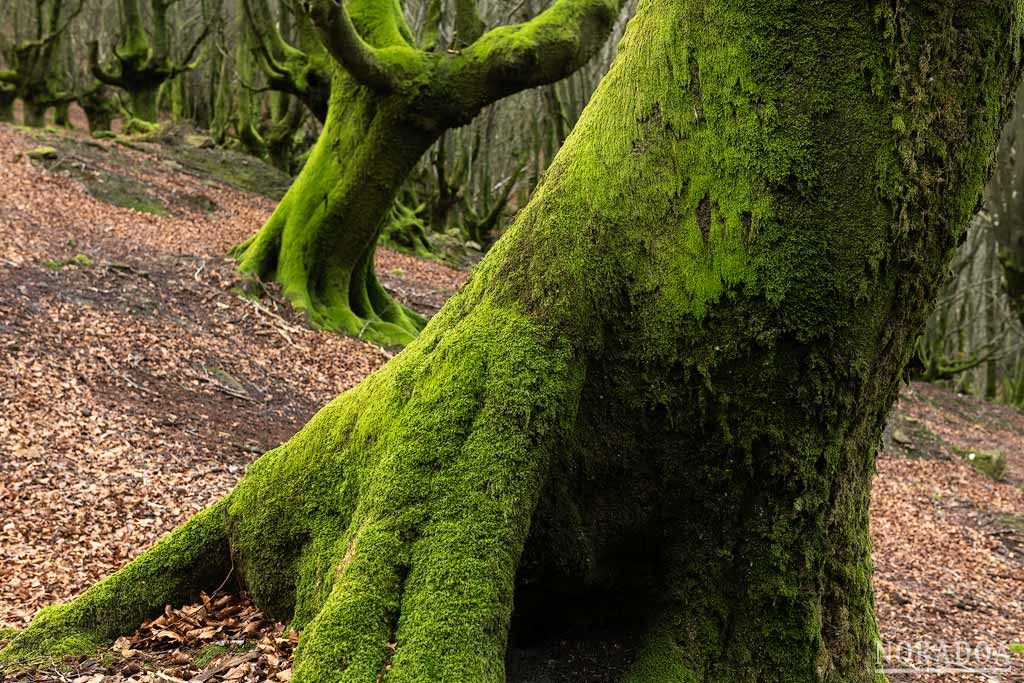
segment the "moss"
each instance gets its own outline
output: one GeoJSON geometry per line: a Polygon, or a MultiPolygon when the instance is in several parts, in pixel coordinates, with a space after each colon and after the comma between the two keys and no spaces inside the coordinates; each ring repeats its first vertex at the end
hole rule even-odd
{"type": "Polygon", "coordinates": [[[70,265],[81,267],[88,267],[94,264],[93,260],[85,254],[78,254],[73,257],[62,259],[50,259],[43,265],[47,268],[53,270],[58,270],[70,265]]]}
{"type": "Polygon", "coordinates": [[[37,662],[70,655],[91,655],[115,637],[132,631],[144,620],[159,613],[167,603],[182,603],[205,590],[214,590],[230,573],[230,561],[223,525],[223,516],[227,502],[223,501],[201,512],[176,531],[156,543],[154,547],[120,570],[94,585],[72,602],[45,608],[36,615],[29,627],[20,632],[0,654],[0,664],[19,662],[37,662]]]}
{"type": "Polygon", "coordinates": [[[196,667],[201,670],[206,668],[215,658],[226,653],[231,652],[229,648],[223,645],[216,644],[212,644],[204,647],[200,652],[196,654],[193,660],[196,667]]]}
{"type": "Polygon", "coordinates": [[[964,454],[965,460],[975,469],[984,474],[995,481],[1002,481],[1005,476],[1007,465],[1007,460],[1005,455],[998,451],[972,451],[964,454]]]}
{"type": "Polygon", "coordinates": [[[49,146],[39,146],[25,153],[28,158],[36,160],[50,160],[58,158],[58,151],[56,148],[49,146]]]}
{"type": "Polygon", "coordinates": [[[209,180],[223,183],[236,189],[266,197],[273,200],[280,200],[288,190],[291,180],[288,175],[261,160],[242,153],[218,148],[210,149],[196,148],[186,145],[171,144],[164,147],[162,151],[164,155],[192,171],[197,172],[209,180]]]}
{"type": "MultiPolygon", "coordinates": [[[[277,281],[295,306],[308,313],[312,324],[389,346],[409,343],[423,328],[424,318],[399,303],[379,284],[373,269],[373,251],[383,227],[395,227],[388,215],[400,186],[419,158],[447,128],[467,123],[488,103],[516,91],[568,75],[600,47],[623,3],[618,0],[563,0],[533,20],[510,31],[502,27],[483,36],[466,57],[416,50],[398,0],[353,0],[347,8],[362,39],[374,49],[374,57],[398,84],[395,92],[382,93],[362,85],[341,68],[335,72],[325,126],[315,148],[285,198],[261,230],[232,251],[241,272],[277,281]],[[498,68],[508,52],[533,54],[544,74],[489,92],[479,84],[481,69],[498,68]],[[597,8],[606,21],[586,21],[597,8]]],[[[423,234],[390,231],[391,238],[422,256],[431,252],[423,234]]],[[[473,18],[462,13],[462,31],[472,31],[473,18]]]]}
{"type": "Polygon", "coordinates": [[[382,100],[341,74],[335,80],[327,123],[309,159],[270,219],[258,233],[234,249],[240,271],[280,282],[284,293],[296,307],[308,313],[313,324],[386,345],[401,345],[409,342],[423,327],[424,319],[395,301],[378,283],[373,271],[373,254],[381,224],[402,181],[434,137],[404,123],[400,99],[382,100]]]}

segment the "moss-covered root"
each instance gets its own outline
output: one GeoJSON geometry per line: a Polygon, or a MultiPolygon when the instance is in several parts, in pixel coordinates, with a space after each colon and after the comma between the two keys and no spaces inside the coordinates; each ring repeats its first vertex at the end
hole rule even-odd
{"type": "Polygon", "coordinates": [[[387,346],[404,346],[413,340],[426,325],[426,318],[405,306],[384,289],[377,279],[373,265],[375,245],[371,244],[366,252],[352,266],[336,262],[332,268],[290,260],[285,268],[277,267],[281,257],[281,232],[288,209],[282,205],[275,216],[257,233],[231,250],[230,254],[238,263],[239,271],[266,281],[277,280],[287,298],[300,310],[306,312],[312,324],[320,328],[344,333],[368,341],[387,346]]]}
{"type": "Polygon", "coordinates": [[[225,501],[221,501],[200,513],[122,569],[90,588],[75,600],[41,610],[26,629],[17,635],[0,654],[0,664],[15,664],[69,655],[88,654],[119,636],[133,631],[147,618],[157,613],[167,604],[185,602],[203,590],[213,590],[230,575],[231,565],[224,525],[225,501]]]}
{"type": "Polygon", "coordinates": [[[239,576],[259,605],[276,618],[288,618],[303,631],[296,657],[296,681],[374,683],[387,670],[386,681],[504,681],[504,652],[518,562],[548,469],[550,446],[568,434],[580,381],[565,351],[516,311],[482,304],[468,311],[463,297],[386,367],[324,409],[287,444],[256,462],[236,489],[228,513],[229,534],[239,576]]]}

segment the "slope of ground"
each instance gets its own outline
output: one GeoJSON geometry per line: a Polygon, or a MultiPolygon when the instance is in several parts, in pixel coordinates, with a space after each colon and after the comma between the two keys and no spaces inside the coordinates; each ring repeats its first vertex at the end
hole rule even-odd
{"type": "MultiPolygon", "coordinates": [[[[166,150],[152,143],[96,142],[0,127],[0,437],[0,627],[22,627],[40,606],[68,598],[130,559],[164,533],[227,491],[256,456],[288,438],[319,406],[384,363],[390,353],[352,339],[315,331],[273,295],[254,302],[237,295],[241,284],[223,253],[259,226],[274,206],[270,200],[213,179],[198,167],[168,164],[166,150]],[[51,158],[32,162],[25,153],[42,145],[54,147],[51,158]]],[[[904,391],[878,463],[872,518],[878,609],[888,668],[945,669],[932,675],[895,673],[890,680],[1024,680],[1023,659],[1008,655],[1008,645],[1024,641],[1024,492],[1024,416],[1015,411],[916,383],[904,391]],[[972,466],[971,456],[995,451],[1008,457],[1004,482],[996,482],[972,466]],[[964,668],[985,668],[984,674],[963,674],[964,668]]],[[[243,597],[216,593],[203,605],[175,606],[98,660],[59,663],[6,675],[14,681],[287,681],[295,634],[265,621],[243,597]]],[[[465,275],[444,266],[381,250],[377,265],[386,286],[411,305],[430,313],[459,285],[465,275]]],[[[629,656],[614,641],[588,650],[567,644],[515,654],[532,671],[526,681],[606,681],[607,660],[629,656]]]]}

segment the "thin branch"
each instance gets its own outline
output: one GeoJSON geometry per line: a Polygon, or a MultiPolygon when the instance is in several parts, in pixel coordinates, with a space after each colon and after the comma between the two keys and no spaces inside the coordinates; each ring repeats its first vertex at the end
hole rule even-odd
{"type": "Polygon", "coordinates": [[[172,67],[170,77],[173,77],[178,75],[195,69],[198,64],[199,60],[192,61],[199,47],[209,34],[211,27],[209,23],[207,23],[198,37],[187,52],[185,58],[180,65],[176,65],[172,67]]]}

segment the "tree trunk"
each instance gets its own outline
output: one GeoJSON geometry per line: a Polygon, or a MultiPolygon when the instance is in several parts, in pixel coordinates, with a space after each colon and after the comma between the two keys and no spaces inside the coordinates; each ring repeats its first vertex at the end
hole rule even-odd
{"type": "Polygon", "coordinates": [[[73,125],[70,120],[70,102],[62,102],[54,106],[54,125],[58,127],[69,128],[73,128],[73,125]]]}
{"type": "Polygon", "coordinates": [[[1017,92],[1015,111],[1004,130],[999,147],[995,169],[989,189],[988,206],[993,215],[993,229],[999,249],[998,256],[1004,273],[1003,285],[1013,310],[1024,325],[1024,172],[1022,168],[1024,161],[1017,153],[1017,148],[1024,137],[1024,87],[1017,92]]]}
{"type": "MultiPolygon", "coordinates": [[[[257,460],[231,495],[74,602],[42,612],[0,658],[73,650],[129,630],[146,614],[216,582],[230,552],[236,576],[268,613],[303,628],[295,664],[295,681],[504,681],[504,654],[515,597],[518,629],[524,633],[583,609],[633,637],[623,658],[629,683],[877,680],[868,513],[874,454],[905,365],[955,247],[980,197],[1009,94],[1017,81],[1021,28],[1012,1],[954,0],[868,9],[858,3],[737,2],[733,0],[643,0],[616,60],[532,200],[463,287],[404,353],[318,413],[292,440],[257,460]],[[587,598],[587,590],[617,597],[609,603],[587,598]]],[[[348,193],[332,194],[349,167],[388,174],[384,160],[362,163],[366,150],[353,146],[343,169],[324,143],[313,158],[331,184],[299,195],[296,210],[331,212],[348,193]]],[[[408,128],[388,126],[387,105],[358,102],[373,135],[410,136],[408,128]]]]}
{"type": "Polygon", "coordinates": [[[156,123],[158,119],[158,104],[159,85],[139,84],[128,91],[130,112],[133,118],[148,123],[156,123]]]}
{"type": "MultiPolygon", "coordinates": [[[[467,123],[486,105],[515,92],[563,78],[580,67],[604,43],[625,0],[560,0],[528,24],[498,27],[462,51],[426,52],[415,48],[398,4],[380,0],[361,0],[341,4],[320,0],[309,5],[328,51],[337,62],[324,129],[311,156],[274,214],[258,233],[232,250],[241,271],[276,280],[297,307],[308,312],[312,323],[386,345],[403,345],[415,337],[424,326],[424,318],[393,299],[380,285],[374,273],[373,256],[384,219],[406,177],[420,157],[446,129],[467,123]]],[[[247,3],[251,10],[257,7],[266,3],[247,3]]]]}
{"type": "Polygon", "coordinates": [[[46,114],[49,107],[48,106],[35,103],[28,100],[23,100],[23,122],[25,126],[38,128],[45,127],[46,123],[46,114]]]}
{"type": "Polygon", "coordinates": [[[15,123],[15,116],[14,107],[17,97],[13,89],[10,90],[0,87],[0,122],[5,123],[15,123]]]}
{"type": "Polygon", "coordinates": [[[406,344],[417,335],[424,323],[423,318],[395,301],[378,282],[373,271],[373,256],[381,223],[406,176],[438,135],[422,129],[407,115],[402,99],[381,97],[341,73],[335,78],[328,117],[321,135],[303,169],[263,229],[234,250],[241,270],[281,284],[285,295],[320,327],[342,331],[383,344],[406,344]]]}

